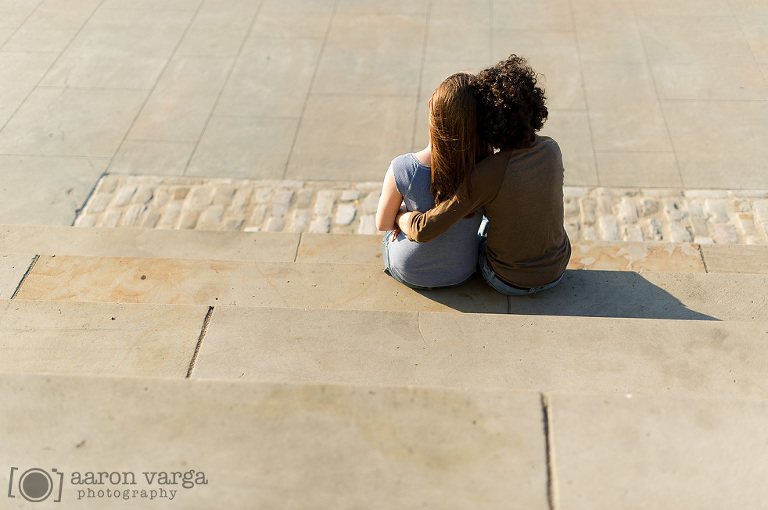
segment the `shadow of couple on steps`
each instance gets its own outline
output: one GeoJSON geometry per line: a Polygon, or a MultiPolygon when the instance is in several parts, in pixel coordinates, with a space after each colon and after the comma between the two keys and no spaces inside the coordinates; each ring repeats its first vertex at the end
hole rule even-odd
{"type": "MultiPolygon", "coordinates": [[[[508,298],[509,303],[507,313],[522,315],[542,315],[656,319],[683,320],[704,320],[717,321],[723,319],[695,310],[712,308],[705,305],[709,294],[700,284],[702,280],[696,280],[687,273],[672,274],[668,273],[640,273],[629,271],[567,270],[561,282],[552,289],[528,296],[514,296],[508,298]]],[[[498,310],[483,310],[474,299],[466,304],[455,299],[459,288],[440,291],[427,291],[419,293],[450,308],[464,312],[498,313],[498,310]]],[[[469,284],[474,289],[478,288],[483,279],[479,276],[469,284]]],[[[487,289],[480,292],[495,293],[489,286],[483,285],[487,289]]]]}

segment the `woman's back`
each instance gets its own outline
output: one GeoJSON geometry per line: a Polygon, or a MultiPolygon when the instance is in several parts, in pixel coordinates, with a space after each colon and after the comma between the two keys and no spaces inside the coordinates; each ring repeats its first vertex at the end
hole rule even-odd
{"type": "MultiPolygon", "coordinates": [[[[471,218],[460,220],[443,234],[430,243],[419,243],[411,241],[400,231],[395,241],[389,243],[388,252],[390,270],[395,270],[400,278],[413,285],[424,287],[436,287],[454,285],[464,282],[475,272],[477,260],[477,231],[482,218],[480,214],[475,213],[471,218]]],[[[406,154],[394,159],[391,164],[397,188],[408,210],[413,211],[426,212],[434,206],[434,199],[430,193],[431,169],[419,162],[414,154],[406,154]]]]}

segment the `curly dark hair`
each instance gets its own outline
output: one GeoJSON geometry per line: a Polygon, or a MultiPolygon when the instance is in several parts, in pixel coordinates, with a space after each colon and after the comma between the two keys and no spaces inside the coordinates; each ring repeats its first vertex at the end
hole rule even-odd
{"type": "Polygon", "coordinates": [[[478,98],[478,129],[480,137],[494,147],[504,150],[528,147],[533,144],[536,132],[541,129],[548,115],[544,90],[537,85],[537,75],[524,58],[513,54],[506,59],[480,72],[473,81],[478,98]]]}

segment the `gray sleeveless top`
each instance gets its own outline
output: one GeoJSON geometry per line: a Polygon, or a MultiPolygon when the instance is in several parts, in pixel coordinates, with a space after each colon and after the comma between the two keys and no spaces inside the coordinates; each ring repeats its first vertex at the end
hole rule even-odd
{"type": "MultiPolygon", "coordinates": [[[[390,264],[404,280],[414,285],[428,287],[448,286],[461,283],[471,276],[476,269],[478,244],[477,233],[482,217],[477,211],[472,218],[460,220],[441,235],[428,243],[420,243],[408,240],[401,231],[396,240],[390,244],[389,252],[390,264]]],[[[414,154],[407,154],[395,158],[391,164],[397,189],[402,194],[408,211],[426,212],[434,206],[434,200],[430,191],[431,169],[419,163],[414,154]]]]}

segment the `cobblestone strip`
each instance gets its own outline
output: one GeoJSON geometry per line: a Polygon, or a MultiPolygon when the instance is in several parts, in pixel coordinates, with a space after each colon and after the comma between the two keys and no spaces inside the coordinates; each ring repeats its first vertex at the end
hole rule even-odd
{"type": "Polygon", "coordinates": [[[76,227],[134,227],[158,229],[180,229],[257,231],[376,234],[375,216],[382,183],[361,183],[317,181],[208,179],[202,178],[107,175],[102,178],[75,222],[76,227]]]}
{"type": "MultiPolygon", "coordinates": [[[[247,180],[108,175],[101,180],[76,221],[75,226],[131,227],[177,229],[376,234],[375,217],[381,186],[379,182],[354,182],[247,180]]],[[[590,188],[565,187],[564,192],[565,225],[572,240],[643,241],[748,244],[768,244],[768,190],[705,190],[590,188]]]]}

